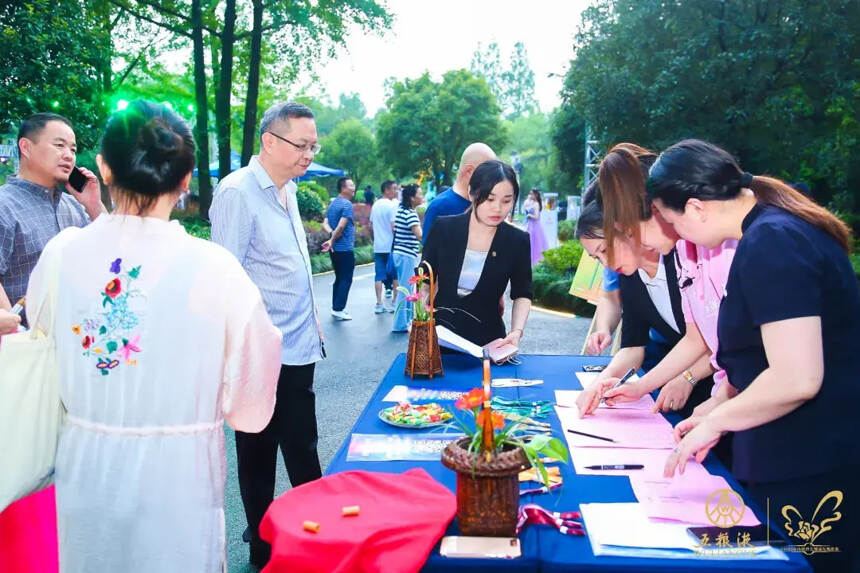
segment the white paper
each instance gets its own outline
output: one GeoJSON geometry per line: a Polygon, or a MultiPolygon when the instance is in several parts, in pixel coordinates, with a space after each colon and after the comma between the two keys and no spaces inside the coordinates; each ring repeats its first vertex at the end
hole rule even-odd
{"type": "Polygon", "coordinates": [[[445,327],[440,325],[436,325],[436,331],[439,342],[441,346],[469,354],[480,359],[483,357],[483,348],[462,337],[445,327]]]}

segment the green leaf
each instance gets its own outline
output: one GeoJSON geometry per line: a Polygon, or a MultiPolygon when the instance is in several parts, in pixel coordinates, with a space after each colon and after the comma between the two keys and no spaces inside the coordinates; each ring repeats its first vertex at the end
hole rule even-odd
{"type": "Polygon", "coordinates": [[[563,441],[553,436],[543,448],[542,447],[541,453],[545,454],[546,456],[554,458],[566,463],[569,459],[569,452],[563,441]]]}
{"type": "Polygon", "coordinates": [[[108,352],[109,353],[113,353],[117,350],[118,346],[116,342],[114,341],[110,341],[106,344],[106,348],[108,352]]]}
{"type": "Polygon", "coordinates": [[[105,376],[109,374],[109,370],[105,369],[102,369],[101,372],[101,374],[105,376]]]}
{"type": "Polygon", "coordinates": [[[107,328],[105,326],[101,326],[99,330],[99,334],[103,335],[107,332],[107,328]]]}
{"type": "Polygon", "coordinates": [[[136,266],[138,267],[135,267],[128,273],[129,277],[134,279],[138,278],[140,272],[141,266],[136,266]]]}

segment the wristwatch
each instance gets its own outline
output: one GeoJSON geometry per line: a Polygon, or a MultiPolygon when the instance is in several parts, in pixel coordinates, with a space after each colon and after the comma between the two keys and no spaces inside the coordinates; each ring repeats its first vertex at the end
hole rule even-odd
{"type": "Polygon", "coordinates": [[[682,373],[682,377],[694,387],[697,382],[697,381],[690,370],[686,370],[682,373]]]}

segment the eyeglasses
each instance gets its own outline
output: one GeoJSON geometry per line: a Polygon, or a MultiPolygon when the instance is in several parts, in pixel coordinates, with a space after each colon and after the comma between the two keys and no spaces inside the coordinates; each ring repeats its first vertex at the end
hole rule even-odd
{"type": "Polygon", "coordinates": [[[302,152],[302,153],[310,151],[310,152],[315,155],[322,149],[319,143],[299,145],[273,132],[269,131],[266,132],[283,141],[293,146],[302,152]]]}

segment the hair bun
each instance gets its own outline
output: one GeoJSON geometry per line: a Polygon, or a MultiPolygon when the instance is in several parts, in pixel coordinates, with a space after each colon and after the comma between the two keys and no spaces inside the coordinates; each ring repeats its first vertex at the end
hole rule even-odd
{"type": "Polygon", "coordinates": [[[161,121],[157,117],[148,122],[141,128],[140,135],[142,145],[142,149],[149,160],[157,163],[169,159],[178,152],[182,145],[182,138],[176,133],[170,129],[161,121]]]}

